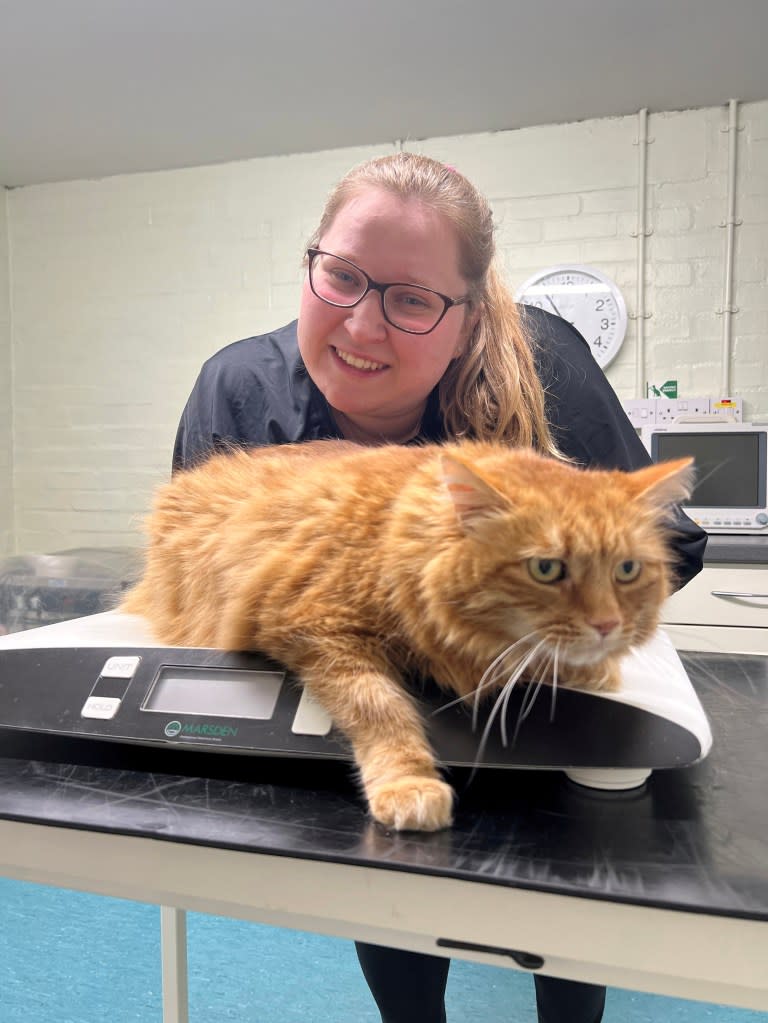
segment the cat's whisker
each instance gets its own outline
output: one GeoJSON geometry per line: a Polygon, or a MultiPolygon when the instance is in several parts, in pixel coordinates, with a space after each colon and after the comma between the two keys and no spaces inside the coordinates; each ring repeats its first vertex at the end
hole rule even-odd
{"type": "Polygon", "coordinates": [[[482,756],[494,721],[500,710],[506,711],[506,706],[512,690],[527,666],[535,656],[538,651],[546,642],[546,638],[539,641],[522,659],[502,689],[490,712],[478,746],[475,768],[482,762],[482,756]]]}
{"type": "Polygon", "coordinates": [[[480,689],[492,679],[489,676],[499,677],[495,670],[504,664],[503,663],[516,648],[532,639],[538,633],[545,631],[541,628],[532,630],[528,633],[505,648],[491,663],[482,675],[476,689],[480,689]]]}
{"type": "Polygon", "coordinates": [[[552,663],[551,655],[542,668],[537,679],[532,680],[527,689],[519,711],[512,740],[512,745],[515,745],[522,724],[530,714],[532,710],[542,686],[545,682],[546,674],[550,664],[552,663]]]}
{"type": "Polygon", "coordinates": [[[517,640],[504,649],[492,662],[484,672],[477,685],[471,691],[443,704],[431,712],[432,717],[462,703],[472,700],[474,701],[472,727],[476,729],[479,704],[479,699],[484,689],[494,684],[506,669],[502,662],[511,655],[515,648],[528,640],[537,632],[544,630],[538,629],[517,640]]]}
{"type": "Polygon", "coordinates": [[[499,664],[502,660],[510,656],[515,647],[523,643],[531,637],[532,633],[512,644],[499,654],[482,676],[478,685],[469,692],[445,703],[431,712],[431,716],[435,716],[453,707],[470,700],[474,701],[473,708],[472,727],[474,731],[477,726],[477,718],[479,714],[479,701],[482,694],[482,690],[491,687],[505,672],[509,670],[507,666],[499,664]],[[493,670],[495,666],[499,670],[493,670]],[[493,671],[492,676],[488,675],[493,671]]]}
{"type": "Polygon", "coordinates": [[[553,655],[552,688],[550,712],[550,722],[554,722],[558,679],[558,666],[560,649],[560,645],[558,642],[555,647],[553,655]]]}
{"type": "MultiPolygon", "coordinates": [[[[486,669],[473,693],[474,697],[472,728],[476,730],[479,711],[479,702],[481,693],[483,689],[496,683],[503,673],[510,670],[505,663],[510,656],[517,647],[531,640],[536,634],[545,631],[541,628],[532,630],[523,637],[513,643],[503,650],[486,669]]],[[[533,649],[538,649],[542,641],[533,649]]],[[[526,656],[523,652],[521,656],[526,656]]]]}
{"type": "MultiPolygon", "coordinates": [[[[502,743],[505,748],[509,745],[508,741],[506,716],[507,706],[511,690],[505,696],[503,703],[503,713],[501,721],[501,733],[502,743]]],[[[514,679],[514,683],[518,680],[521,673],[527,665],[526,661],[516,673],[514,679]]],[[[531,658],[541,647],[546,640],[541,640],[531,652],[531,658]]],[[[542,667],[542,679],[546,672],[549,662],[550,664],[551,656],[542,667]]],[[[516,729],[513,739],[513,746],[517,733],[516,729]]],[[[524,704],[527,697],[527,691],[523,702],[524,704]]]]}
{"type": "MultiPolygon", "coordinates": [[[[477,725],[477,717],[479,713],[479,700],[483,690],[493,685],[507,669],[501,662],[511,654],[515,647],[527,641],[534,632],[516,641],[501,652],[483,674],[478,684],[470,691],[440,706],[432,712],[432,717],[459,704],[472,700],[474,701],[472,723],[473,731],[477,725]],[[494,671],[494,667],[499,669],[494,671]]],[[[543,630],[533,630],[538,633],[543,630]]]]}

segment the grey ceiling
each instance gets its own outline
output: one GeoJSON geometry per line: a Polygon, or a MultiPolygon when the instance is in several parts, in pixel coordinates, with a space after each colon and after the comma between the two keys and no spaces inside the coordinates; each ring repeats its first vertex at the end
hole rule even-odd
{"type": "Polygon", "coordinates": [[[289,0],[267,3],[260,0],[0,0],[0,182],[7,186],[212,163],[259,156],[579,120],[585,118],[726,104],[729,99],[768,99],[768,0],[496,0],[289,0]]]}

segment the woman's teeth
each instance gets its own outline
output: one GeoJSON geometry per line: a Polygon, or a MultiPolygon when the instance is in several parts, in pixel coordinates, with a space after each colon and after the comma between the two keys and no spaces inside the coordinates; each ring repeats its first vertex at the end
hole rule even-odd
{"type": "Polygon", "coordinates": [[[338,348],[334,348],[338,357],[347,364],[353,367],[362,370],[376,370],[386,368],[386,364],[363,359],[357,357],[338,348]]]}

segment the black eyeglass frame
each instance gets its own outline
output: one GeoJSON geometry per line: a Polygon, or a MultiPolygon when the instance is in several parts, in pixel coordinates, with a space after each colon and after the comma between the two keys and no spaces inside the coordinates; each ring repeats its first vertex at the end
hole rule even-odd
{"type": "Polygon", "coordinates": [[[392,282],[383,284],[374,280],[363,270],[351,261],[332,253],[315,248],[307,249],[309,279],[311,289],[317,298],[329,305],[339,308],[354,308],[373,290],[380,294],[382,313],[386,322],[396,329],[411,334],[422,336],[435,330],[451,307],[472,303],[469,296],[459,299],[455,299],[429,288],[407,282],[392,282]],[[385,307],[385,292],[392,287],[407,287],[426,292],[440,298],[444,304],[443,310],[434,324],[426,330],[414,330],[400,326],[391,320],[385,307]],[[313,264],[317,255],[326,255],[347,264],[366,279],[366,287],[363,293],[354,301],[348,304],[331,301],[318,293],[315,289],[312,273],[313,264]]]}

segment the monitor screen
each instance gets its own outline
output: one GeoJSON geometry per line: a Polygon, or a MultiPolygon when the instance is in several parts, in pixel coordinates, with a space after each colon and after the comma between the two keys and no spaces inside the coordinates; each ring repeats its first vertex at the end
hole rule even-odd
{"type": "Polygon", "coordinates": [[[688,505],[703,508],[742,508],[759,507],[765,504],[765,454],[766,434],[762,432],[723,431],[719,432],[684,432],[654,433],[652,439],[654,461],[659,461],[690,456],[695,458],[696,484],[688,505]]]}

